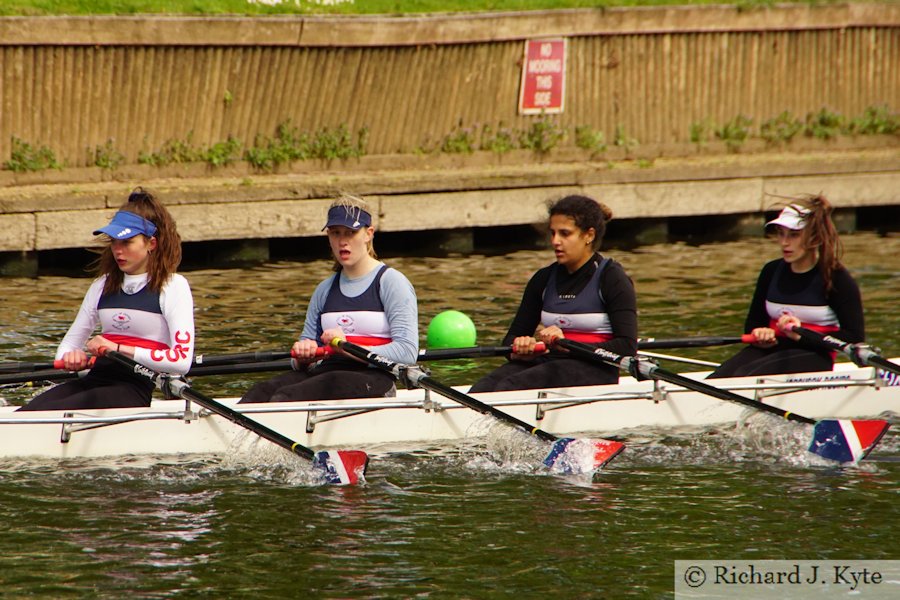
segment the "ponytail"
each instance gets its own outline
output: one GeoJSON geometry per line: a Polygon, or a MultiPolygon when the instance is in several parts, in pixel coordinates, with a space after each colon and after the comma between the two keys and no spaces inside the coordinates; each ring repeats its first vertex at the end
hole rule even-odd
{"type": "MultiPolygon", "coordinates": [[[[175,220],[161,202],[151,193],[140,187],[136,187],[119,210],[134,213],[153,223],[157,229],[153,237],[157,239],[157,244],[148,261],[148,288],[158,293],[179,267],[182,257],[181,238],[177,231],[175,220]]],[[[124,273],[119,269],[112,251],[111,245],[107,243],[90,269],[96,276],[107,275],[103,293],[107,294],[114,293],[120,289],[124,280],[124,273]]]]}
{"type": "Polygon", "coordinates": [[[816,250],[818,254],[818,265],[825,284],[826,293],[830,292],[833,286],[833,275],[836,270],[843,267],[841,260],[843,253],[843,247],[832,217],[834,207],[822,194],[795,199],[794,203],[810,211],[805,216],[805,225],[803,229],[803,239],[805,247],[816,250]]]}

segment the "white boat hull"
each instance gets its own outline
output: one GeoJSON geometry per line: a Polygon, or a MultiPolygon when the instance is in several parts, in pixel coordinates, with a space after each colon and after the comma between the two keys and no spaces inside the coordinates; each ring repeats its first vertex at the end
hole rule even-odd
{"type": "MultiPolygon", "coordinates": [[[[63,412],[59,411],[14,412],[16,407],[0,407],[0,457],[37,457],[64,458],[159,454],[234,453],[269,444],[238,425],[182,400],[155,400],[150,408],[63,412]]],[[[298,442],[314,449],[338,447],[360,449],[450,440],[480,435],[491,419],[435,394],[417,390],[400,390],[396,398],[244,405],[237,405],[235,399],[220,400],[298,442]],[[360,411],[349,416],[345,411],[360,411]]],[[[705,427],[735,422],[751,409],[667,384],[623,378],[619,385],[478,394],[478,398],[518,418],[560,436],[590,433],[612,435],[627,429],[705,427]]],[[[896,377],[875,380],[873,369],[841,364],[832,372],[753,378],[724,379],[707,382],[811,418],[859,418],[900,414],[900,382],[896,377]]],[[[686,374],[700,379],[705,373],[686,374]]]]}

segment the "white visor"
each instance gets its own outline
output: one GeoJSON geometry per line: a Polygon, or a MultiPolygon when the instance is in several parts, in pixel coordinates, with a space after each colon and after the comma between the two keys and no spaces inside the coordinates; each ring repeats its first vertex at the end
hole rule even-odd
{"type": "Polygon", "coordinates": [[[802,230],[806,225],[806,220],[810,212],[809,210],[793,204],[785,207],[781,212],[777,218],[766,223],[766,227],[773,226],[781,226],[793,230],[802,230]]]}

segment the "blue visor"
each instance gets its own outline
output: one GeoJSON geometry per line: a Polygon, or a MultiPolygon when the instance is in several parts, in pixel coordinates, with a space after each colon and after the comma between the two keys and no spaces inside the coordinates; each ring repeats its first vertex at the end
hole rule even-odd
{"type": "Polygon", "coordinates": [[[344,226],[354,230],[371,226],[372,220],[370,213],[358,207],[344,206],[334,206],[329,209],[328,214],[328,219],[323,231],[329,227],[340,226],[344,226]]]}
{"type": "Polygon", "coordinates": [[[152,237],[157,231],[156,226],[148,220],[132,212],[124,211],[118,211],[109,224],[93,232],[94,235],[105,234],[114,239],[129,239],[137,235],[142,234],[148,237],[152,237]]]}

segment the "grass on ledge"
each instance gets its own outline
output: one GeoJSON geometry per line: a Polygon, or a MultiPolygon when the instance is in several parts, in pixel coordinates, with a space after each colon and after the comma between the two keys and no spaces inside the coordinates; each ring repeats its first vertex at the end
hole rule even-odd
{"type": "MultiPolygon", "coordinates": [[[[0,5],[0,16],[103,15],[165,14],[206,15],[236,14],[241,15],[289,15],[334,14],[354,15],[496,11],[511,11],[677,5],[731,4],[747,9],[772,6],[776,3],[771,0],[739,0],[731,3],[725,0],[465,0],[1,0],[0,5]]],[[[842,4],[839,0],[783,0],[779,3],[810,4],[842,4]]]]}

